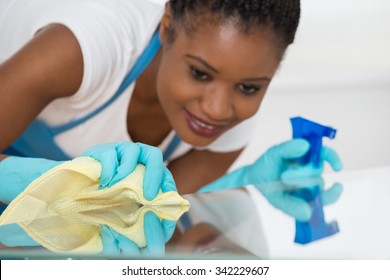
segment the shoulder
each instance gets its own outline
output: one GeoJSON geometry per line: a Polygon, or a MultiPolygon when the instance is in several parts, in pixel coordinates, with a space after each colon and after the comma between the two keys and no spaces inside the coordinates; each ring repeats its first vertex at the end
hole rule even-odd
{"type": "Polygon", "coordinates": [[[63,101],[64,105],[84,110],[98,105],[106,101],[116,90],[149,41],[161,18],[163,11],[162,1],[96,0],[79,0],[75,1],[63,0],[45,0],[27,1],[15,0],[4,3],[4,10],[0,10],[0,41],[10,42],[5,46],[0,43],[0,61],[9,58],[35,36],[37,32],[54,23],[65,26],[74,36],[81,50],[83,69],[83,75],[80,87],[71,97],[63,101]]]}
{"type": "Polygon", "coordinates": [[[121,40],[122,44],[135,43],[142,40],[146,33],[145,31],[152,27],[156,28],[163,12],[163,6],[152,0],[135,1],[121,0],[112,1],[106,0],[80,0],[76,1],[62,0],[43,0],[27,1],[16,0],[12,1],[1,1],[0,5],[0,38],[7,40],[8,44],[1,44],[0,49],[3,57],[10,55],[23,45],[35,35],[37,31],[50,24],[56,23],[64,25],[72,31],[81,44],[99,44],[106,42],[121,40]]]}

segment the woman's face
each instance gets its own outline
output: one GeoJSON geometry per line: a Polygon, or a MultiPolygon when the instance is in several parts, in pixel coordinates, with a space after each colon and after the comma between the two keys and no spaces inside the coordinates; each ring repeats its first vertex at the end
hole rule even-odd
{"type": "Polygon", "coordinates": [[[163,29],[161,35],[163,47],[157,79],[157,93],[161,104],[173,128],[181,139],[194,146],[205,146],[209,144],[226,131],[255,114],[258,109],[270,82],[280,62],[280,53],[271,36],[264,32],[243,33],[232,24],[219,25],[202,25],[189,35],[184,28],[177,29],[174,42],[168,42],[163,29]]]}

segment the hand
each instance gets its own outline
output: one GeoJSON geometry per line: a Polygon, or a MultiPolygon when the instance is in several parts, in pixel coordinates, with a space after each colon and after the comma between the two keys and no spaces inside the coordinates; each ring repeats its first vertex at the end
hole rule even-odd
{"type": "Polygon", "coordinates": [[[34,158],[27,158],[21,157],[11,156],[4,159],[0,162],[0,201],[4,203],[8,204],[18,195],[33,181],[39,177],[44,173],[50,169],[62,163],[61,161],[56,161],[44,159],[34,158]]]}
{"type": "Polygon", "coordinates": [[[307,178],[319,176],[323,173],[325,161],[329,163],[333,170],[338,171],[342,170],[342,164],[338,155],[333,149],[326,147],[322,147],[320,158],[320,167],[315,167],[310,163],[303,166],[297,165],[293,160],[303,156],[309,151],[310,143],[303,139],[294,139],[272,147],[252,165],[246,167],[245,181],[251,184],[256,184],[268,182],[276,182],[280,181],[285,182],[290,182],[296,179],[301,180],[307,178]]]}
{"type": "Polygon", "coordinates": [[[163,220],[160,222],[159,218],[154,213],[149,211],[144,216],[144,228],[147,244],[147,246],[143,248],[139,248],[133,241],[115,231],[114,229],[104,225],[101,226],[101,236],[103,244],[103,254],[110,255],[121,255],[138,256],[142,254],[155,256],[157,255],[165,255],[165,244],[172,236],[176,226],[176,221],[163,220]]]}
{"type": "Polygon", "coordinates": [[[102,166],[102,171],[100,180],[102,188],[107,186],[110,187],[123,179],[135,169],[136,165],[140,163],[146,165],[146,170],[143,184],[144,186],[144,197],[149,200],[154,199],[161,187],[163,192],[172,191],[177,191],[172,175],[164,165],[161,151],[158,148],[140,143],[122,142],[118,143],[111,143],[98,145],[90,148],[81,155],[91,157],[99,161],[102,166]]]}
{"type": "MultiPolygon", "coordinates": [[[[303,139],[293,139],[271,148],[254,163],[250,165],[240,168],[226,175],[214,182],[201,189],[200,192],[204,192],[232,188],[249,185],[255,185],[270,203],[277,208],[301,221],[307,221],[311,216],[312,211],[310,205],[303,199],[293,195],[292,191],[300,188],[307,187],[320,186],[323,190],[323,183],[320,177],[324,169],[324,162],[328,162],[335,172],[341,170],[342,166],[340,159],[335,151],[327,147],[322,147],[319,168],[310,163],[302,166],[295,163],[294,159],[300,158],[306,154],[310,147],[310,143],[303,139]]],[[[333,187],[323,193],[323,198],[324,205],[335,202],[341,194],[343,187],[339,184],[335,184],[333,187]]]]}
{"type": "MultiPolygon", "coordinates": [[[[300,221],[308,221],[312,214],[312,208],[306,200],[294,194],[297,190],[304,188],[309,190],[319,186],[320,192],[320,198],[324,206],[331,204],[337,201],[341,195],[343,188],[341,184],[336,183],[330,188],[324,191],[324,182],[321,176],[324,169],[324,162],[328,162],[334,171],[340,171],[342,168],[342,164],[338,155],[333,149],[326,147],[322,147],[320,157],[320,164],[317,168],[311,162],[303,166],[295,164],[290,160],[286,160],[281,164],[285,166],[280,169],[282,172],[279,178],[282,183],[275,183],[273,187],[266,184],[256,186],[273,206],[279,209],[300,221]]],[[[289,150],[292,146],[282,144],[281,146],[289,150]]],[[[310,145],[307,145],[307,151],[310,145]]],[[[290,143],[295,141],[293,139],[290,143]]]]}
{"type": "Polygon", "coordinates": [[[302,157],[309,151],[310,143],[303,139],[294,139],[272,147],[267,151],[254,163],[250,165],[242,167],[230,173],[225,175],[217,180],[202,188],[199,192],[205,192],[240,187],[253,184],[260,184],[270,182],[277,182],[282,181],[283,178],[288,179],[309,177],[314,175],[319,176],[323,171],[323,161],[328,161],[334,170],[341,170],[342,166],[341,162],[336,152],[329,148],[324,147],[322,150],[320,166],[318,169],[311,166],[297,167],[293,160],[302,157]],[[291,170],[286,173],[284,174],[287,170],[291,170]]]}

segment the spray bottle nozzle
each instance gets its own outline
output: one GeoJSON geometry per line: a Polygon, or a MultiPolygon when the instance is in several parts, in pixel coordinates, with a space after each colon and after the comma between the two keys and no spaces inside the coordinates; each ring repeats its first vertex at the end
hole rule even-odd
{"type": "Polygon", "coordinates": [[[336,130],[330,127],[319,124],[301,117],[295,117],[290,119],[292,124],[293,130],[293,138],[303,138],[307,140],[310,144],[310,149],[306,155],[296,161],[301,164],[306,164],[312,162],[315,167],[319,167],[320,161],[322,142],[322,137],[327,137],[331,139],[335,138],[336,134],[336,130]]]}

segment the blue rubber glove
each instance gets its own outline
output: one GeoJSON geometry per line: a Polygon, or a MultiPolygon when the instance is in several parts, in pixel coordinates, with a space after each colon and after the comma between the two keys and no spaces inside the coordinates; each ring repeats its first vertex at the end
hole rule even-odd
{"type": "Polygon", "coordinates": [[[293,191],[302,188],[310,188],[319,186],[320,190],[320,197],[324,206],[331,204],[337,201],[342,194],[343,188],[340,183],[336,183],[330,188],[324,191],[324,182],[321,176],[324,170],[324,163],[327,161],[334,171],[340,171],[342,168],[342,163],[337,153],[329,147],[324,146],[321,148],[320,163],[318,167],[314,166],[311,162],[305,165],[290,164],[287,170],[281,174],[281,180],[283,188],[283,191],[270,193],[265,190],[265,186],[259,186],[259,189],[272,205],[300,221],[307,221],[311,218],[312,210],[308,202],[303,199],[296,196],[292,195],[293,191]]]}
{"type": "MultiPolygon", "coordinates": [[[[308,151],[310,146],[309,142],[303,139],[294,139],[272,147],[253,164],[238,169],[224,176],[199,190],[199,192],[206,192],[239,187],[250,185],[255,185],[274,206],[299,220],[308,220],[312,212],[306,202],[302,204],[299,198],[286,195],[288,191],[294,188],[313,186],[319,183],[319,178],[324,169],[323,165],[326,160],[336,172],[342,169],[342,165],[340,159],[335,151],[327,147],[323,147],[321,153],[321,162],[319,167],[317,168],[310,164],[302,166],[297,165],[293,160],[304,156],[308,151]],[[303,207],[297,207],[296,203],[303,207]]],[[[335,185],[330,191],[332,197],[325,196],[325,200],[330,201],[336,201],[341,192],[341,185],[335,185]]]]}
{"type": "Polygon", "coordinates": [[[54,167],[58,165],[63,162],[36,158],[27,158],[21,157],[11,156],[4,159],[0,162],[0,201],[4,203],[8,204],[27,187],[30,183],[39,177],[44,173],[54,167]]]}
{"type": "Polygon", "coordinates": [[[171,191],[177,191],[172,175],[164,165],[161,151],[158,148],[140,143],[124,142],[117,143],[110,143],[98,145],[90,148],[81,155],[91,157],[99,161],[102,165],[102,172],[100,180],[102,188],[107,186],[110,187],[124,178],[135,169],[137,164],[144,164],[146,168],[143,186],[144,184],[144,197],[149,200],[154,199],[160,189],[164,192],[171,191]]]}
{"type": "Polygon", "coordinates": [[[4,225],[0,226],[0,243],[1,243],[8,247],[16,247],[20,246],[27,247],[33,246],[33,247],[37,246],[41,246],[40,244],[35,241],[17,224],[6,224],[8,225],[4,225]]]}
{"type": "Polygon", "coordinates": [[[144,215],[144,227],[147,245],[146,247],[140,248],[131,240],[115,231],[114,229],[104,225],[101,226],[101,234],[103,245],[103,254],[112,256],[123,255],[133,256],[148,255],[157,256],[165,254],[165,244],[172,236],[176,226],[176,221],[162,220],[161,222],[155,214],[149,211],[144,215]]]}

